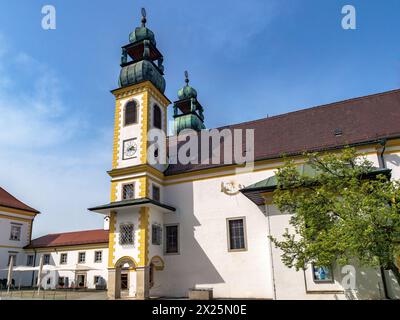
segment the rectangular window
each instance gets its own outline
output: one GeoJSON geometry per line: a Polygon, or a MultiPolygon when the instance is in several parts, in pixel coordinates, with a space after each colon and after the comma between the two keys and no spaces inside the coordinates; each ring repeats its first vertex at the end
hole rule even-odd
{"type": "Polygon", "coordinates": [[[50,265],[50,254],[45,254],[43,257],[43,264],[46,265],[50,265]]]}
{"type": "Polygon", "coordinates": [[[63,288],[68,288],[69,284],[69,278],[67,277],[59,277],[58,280],[58,286],[59,286],[63,288]]]}
{"type": "Polygon", "coordinates": [[[10,240],[15,241],[20,241],[21,230],[21,226],[17,225],[11,225],[10,240]]]}
{"type": "Polygon", "coordinates": [[[324,266],[322,267],[318,267],[314,265],[312,265],[313,277],[314,282],[317,283],[329,283],[333,282],[333,277],[332,268],[328,266],[329,267],[324,266]]]}
{"type": "Polygon", "coordinates": [[[60,256],[60,264],[67,264],[67,253],[62,253],[60,256]]]}
{"type": "Polygon", "coordinates": [[[33,266],[34,264],[34,256],[32,255],[28,255],[27,257],[27,261],[26,265],[29,266],[33,266]]]}
{"type": "Polygon", "coordinates": [[[157,224],[153,224],[152,227],[152,244],[155,245],[161,245],[162,234],[162,230],[161,226],[157,224]]]}
{"type": "Polygon", "coordinates": [[[84,252],[79,252],[78,257],[78,263],[80,264],[84,264],[86,261],[86,253],[84,252]]]}
{"type": "Polygon", "coordinates": [[[134,243],[134,225],[132,224],[124,224],[120,225],[120,244],[123,245],[133,245],[134,243]]]}
{"type": "Polygon", "coordinates": [[[95,256],[94,262],[97,263],[101,263],[102,261],[102,251],[95,251],[94,258],[95,256]]]}
{"type": "Polygon", "coordinates": [[[245,219],[243,218],[235,218],[233,219],[229,219],[227,220],[228,226],[228,241],[229,251],[242,251],[246,250],[245,224],[245,219]]]}
{"type": "Polygon", "coordinates": [[[127,184],[123,185],[122,196],[123,200],[127,200],[134,199],[135,197],[135,192],[134,185],[133,183],[131,184],[127,184]]]}
{"type": "Polygon", "coordinates": [[[154,185],[152,187],[152,196],[153,200],[160,202],[160,188],[158,186],[154,185]]]}
{"type": "Polygon", "coordinates": [[[172,254],[179,253],[179,226],[177,225],[169,225],[165,227],[165,253],[168,254],[172,254]]]}
{"type": "Polygon", "coordinates": [[[18,265],[16,264],[17,260],[16,262],[17,258],[17,254],[13,253],[11,254],[9,254],[9,256],[7,266],[10,266],[11,260],[13,260],[13,266],[14,266],[18,265]]]}

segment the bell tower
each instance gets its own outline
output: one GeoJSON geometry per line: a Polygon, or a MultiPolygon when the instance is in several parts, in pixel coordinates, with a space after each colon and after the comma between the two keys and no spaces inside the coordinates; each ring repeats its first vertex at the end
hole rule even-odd
{"type": "Polygon", "coordinates": [[[119,82],[119,88],[112,91],[116,99],[114,137],[112,170],[147,164],[147,132],[154,127],[167,132],[167,106],[171,103],[164,94],[166,86],[164,76],[163,56],[157,47],[154,33],[146,27],[147,20],[146,11],[142,9],[141,25],[129,34],[129,43],[122,47],[119,82]]]}
{"type": "Polygon", "coordinates": [[[178,91],[178,100],[174,102],[174,126],[175,134],[179,134],[179,132],[185,129],[192,129],[198,131],[205,129],[204,120],[204,116],[203,114],[204,110],[202,106],[199,102],[197,98],[197,92],[194,88],[189,85],[189,76],[187,71],[185,71],[185,86],[178,91]]]}
{"type": "MultiPolygon", "coordinates": [[[[155,272],[154,261],[163,262],[162,257],[164,253],[161,245],[153,244],[150,240],[151,233],[154,228],[163,225],[163,213],[173,213],[176,209],[162,203],[164,198],[163,191],[163,182],[164,176],[162,170],[148,160],[148,134],[151,129],[163,130],[166,138],[167,126],[167,107],[171,103],[164,94],[165,88],[163,57],[157,46],[154,34],[147,26],[146,10],[142,9],[141,25],[129,34],[129,43],[122,47],[121,66],[118,88],[112,91],[116,101],[115,112],[112,169],[108,173],[111,177],[111,202],[88,210],[109,216],[108,291],[109,299],[117,299],[121,297],[122,281],[127,288],[130,296],[139,299],[145,299],[149,297],[151,275],[155,272]],[[129,279],[127,285],[125,279],[129,279]]],[[[157,271],[161,270],[159,265],[157,271]]]]}

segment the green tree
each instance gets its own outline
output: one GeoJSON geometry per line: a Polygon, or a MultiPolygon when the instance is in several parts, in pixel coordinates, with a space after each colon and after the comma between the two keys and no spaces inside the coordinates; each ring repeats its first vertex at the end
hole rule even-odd
{"type": "Polygon", "coordinates": [[[271,237],[275,246],[283,251],[281,258],[284,264],[291,268],[304,269],[307,264],[313,263],[318,266],[326,266],[334,264],[345,265],[357,259],[361,266],[378,267],[392,271],[400,285],[400,274],[395,262],[400,253],[400,183],[390,179],[390,172],[383,170],[377,171],[367,159],[358,155],[355,149],[347,148],[340,152],[325,154],[314,153],[305,155],[307,160],[306,165],[310,169],[306,175],[290,159],[277,173],[278,185],[273,197],[273,202],[281,212],[291,213],[290,223],[293,231],[286,230],[281,241],[271,237]]]}

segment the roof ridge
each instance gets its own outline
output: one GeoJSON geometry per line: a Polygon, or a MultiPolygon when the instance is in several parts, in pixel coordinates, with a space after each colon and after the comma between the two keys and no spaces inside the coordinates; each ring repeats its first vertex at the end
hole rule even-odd
{"type": "Polygon", "coordinates": [[[285,117],[297,113],[301,113],[306,112],[310,110],[319,109],[336,106],[354,101],[362,100],[367,99],[373,97],[377,97],[395,93],[395,92],[400,93],[400,88],[387,91],[376,93],[371,94],[347,99],[325,104],[314,106],[307,108],[302,109],[288,112],[269,117],[266,117],[258,119],[242,122],[236,123],[214,128],[212,129],[222,129],[242,125],[260,122],[272,119],[285,117]]]}

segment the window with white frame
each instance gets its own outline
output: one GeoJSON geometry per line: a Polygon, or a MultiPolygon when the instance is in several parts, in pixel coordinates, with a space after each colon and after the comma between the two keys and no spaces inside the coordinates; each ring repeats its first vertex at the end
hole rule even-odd
{"type": "Polygon", "coordinates": [[[243,218],[233,218],[231,219],[227,219],[228,229],[228,243],[229,251],[241,251],[246,250],[246,246],[245,225],[245,219],[243,218]]]}
{"type": "Polygon", "coordinates": [[[162,239],[162,229],[161,225],[157,224],[153,224],[152,227],[152,244],[155,245],[161,245],[162,239]]]}
{"type": "Polygon", "coordinates": [[[86,261],[86,253],[84,252],[79,252],[78,255],[78,263],[80,264],[84,264],[86,261]]]}
{"type": "Polygon", "coordinates": [[[49,265],[50,263],[50,254],[44,254],[43,259],[43,264],[45,265],[49,265]]]}
{"type": "Polygon", "coordinates": [[[121,224],[120,227],[120,236],[119,241],[121,245],[133,245],[134,243],[134,225],[132,224],[121,224]]]}
{"type": "Polygon", "coordinates": [[[179,253],[179,226],[177,225],[169,225],[165,226],[165,253],[168,254],[174,254],[179,253]]]}
{"type": "Polygon", "coordinates": [[[10,240],[15,241],[20,241],[21,231],[21,225],[13,224],[11,226],[10,236],[10,240]]]}
{"type": "Polygon", "coordinates": [[[67,264],[67,253],[62,253],[60,256],[60,264],[67,264]]]}
{"type": "Polygon", "coordinates": [[[127,200],[134,199],[135,197],[135,192],[134,183],[129,183],[131,184],[124,184],[122,187],[122,198],[123,200],[127,200]]]}
{"type": "Polygon", "coordinates": [[[27,255],[27,261],[26,265],[29,266],[33,266],[34,264],[34,256],[32,255],[27,255]]]}
{"type": "Polygon", "coordinates": [[[97,263],[101,263],[102,261],[102,251],[95,251],[94,256],[94,262],[97,263]]]}

